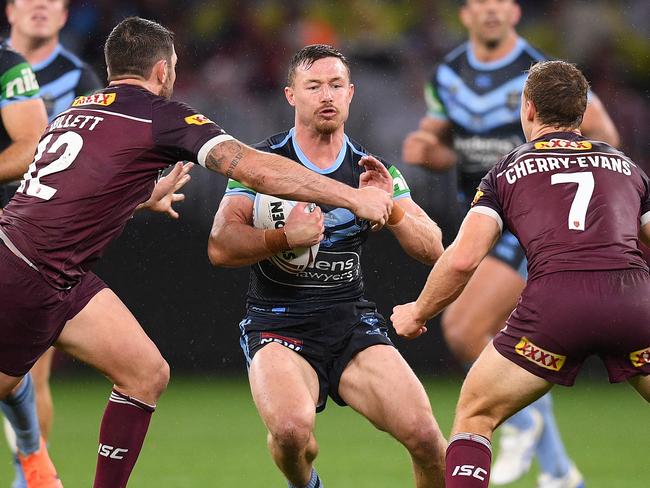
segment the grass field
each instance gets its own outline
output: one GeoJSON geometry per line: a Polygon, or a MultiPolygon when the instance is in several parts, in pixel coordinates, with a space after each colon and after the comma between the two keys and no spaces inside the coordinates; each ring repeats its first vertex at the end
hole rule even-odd
{"type": "MultiPolygon", "coordinates": [[[[217,488],[226,487],[265,488],[286,486],[267,453],[265,445],[265,431],[254,409],[246,383],[239,379],[175,379],[159,404],[142,454],[130,482],[129,487],[217,488]]],[[[556,388],[554,393],[557,416],[569,451],[585,475],[588,488],[645,488],[649,486],[648,440],[650,436],[650,409],[627,385],[583,382],[573,389],[556,388]]],[[[385,434],[375,431],[368,423],[349,408],[340,408],[330,402],[326,411],[318,416],[317,435],[321,450],[316,466],[328,488],[391,488],[412,486],[409,463],[406,451],[385,434]]],[[[109,385],[97,379],[55,380],[53,385],[56,407],[56,420],[51,443],[51,453],[67,488],[87,488],[91,486],[96,456],[98,425],[109,391],[109,385]]],[[[445,433],[449,430],[460,383],[450,380],[426,381],[435,413],[445,433]]],[[[9,487],[13,475],[5,444],[0,442],[0,488],[9,487]]],[[[510,487],[534,487],[536,466],[526,478],[510,487]]]]}

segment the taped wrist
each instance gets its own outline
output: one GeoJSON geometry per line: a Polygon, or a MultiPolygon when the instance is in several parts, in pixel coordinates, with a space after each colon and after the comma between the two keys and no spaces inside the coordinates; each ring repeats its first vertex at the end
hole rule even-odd
{"type": "Polygon", "coordinates": [[[405,210],[398,205],[394,203],[392,211],[387,222],[387,225],[392,226],[399,224],[404,218],[406,214],[405,210]]]}
{"type": "Polygon", "coordinates": [[[268,229],[264,231],[264,242],[267,249],[274,254],[291,249],[288,243],[287,237],[284,228],[277,229],[268,229]]]}

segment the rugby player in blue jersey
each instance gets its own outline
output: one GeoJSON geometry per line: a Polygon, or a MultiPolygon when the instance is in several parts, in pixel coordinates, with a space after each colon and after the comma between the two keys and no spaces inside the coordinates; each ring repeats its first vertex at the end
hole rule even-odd
{"type": "MultiPolygon", "coordinates": [[[[522,12],[515,0],[466,0],[460,10],[460,17],[469,34],[469,40],[448,54],[437,67],[425,90],[428,111],[417,131],[408,134],[403,146],[403,158],[406,163],[421,165],[436,171],[447,170],[455,166],[458,176],[459,201],[464,215],[481,179],[500,158],[525,141],[519,121],[520,97],[526,77],[525,70],[545,57],[514,31],[522,12]]],[[[474,361],[489,341],[503,326],[524,287],[527,273],[526,257],[517,240],[510,232],[506,231],[480,266],[460,297],[446,310],[442,318],[443,331],[448,345],[459,360],[468,365],[474,361]]],[[[495,462],[492,478],[492,484],[510,483],[529,470],[533,454],[537,455],[541,470],[539,481],[540,487],[577,487],[583,482],[581,477],[566,455],[553,415],[550,397],[546,396],[529,408],[514,416],[503,426],[499,454],[495,462]]],[[[592,92],[581,128],[585,136],[616,146],[619,141],[616,129],[598,98],[592,92]]]]}
{"type": "MultiPolygon", "coordinates": [[[[231,267],[251,265],[251,276],[245,317],[240,324],[242,348],[246,357],[253,399],[269,433],[268,442],[272,457],[292,487],[319,488],[323,485],[312,465],[319,449],[313,434],[317,411],[324,410],[328,395],[339,405],[348,405],[403,444],[412,457],[416,488],[444,487],[442,465],[446,443],[433,416],[427,395],[418,379],[387,336],[386,322],[373,303],[365,299],[360,259],[361,247],[370,232],[369,223],[355,218],[349,211],[333,206],[322,206],[311,213],[304,213],[304,203],[295,207],[281,229],[265,230],[253,227],[255,191],[231,179],[214,221],[208,248],[210,260],[214,265],[231,267]],[[312,266],[292,275],[267,260],[280,251],[319,243],[320,249],[312,266]]],[[[354,91],[347,59],[337,50],[326,45],[310,45],[299,51],[291,61],[285,96],[295,110],[295,126],[260,143],[256,148],[290,158],[306,168],[354,187],[372,185],[392,193],[395,203],[387,226],[408,254],[424,263],[432,264],[442,252],[440,229],[410,197],[409,187],[395,167],[377,159],[346,135],[344,127],[354,91]]]]}
{"type": "MultiPolygon", "coordinates": [[[[86,95],[103,87],[98,77],[89,66],[64,47],[59,40],[59,33],[67,21],[69,0],[7,0],[6,15],[11,28],[10,33],[9,44],[30,63],[40,87],[40,94],[45,104],[49,121],[67,108],[77,96],[86,95]]],[[[53,417],[53,405],[49,382],[50,371],[54,352],[53,348],[40,358],[30,373],[34,384],[36,405],[42,435],[47,440],[52,427],[53,417]]],[[[19,463],[15,462],[16,478],[12,488],[26,488],[25,480],[19,463]]],[[[11,438],[13,433],[7,431],[11,438]]],[[[10,193],[14,194],[15,186],[10,193]]]]}

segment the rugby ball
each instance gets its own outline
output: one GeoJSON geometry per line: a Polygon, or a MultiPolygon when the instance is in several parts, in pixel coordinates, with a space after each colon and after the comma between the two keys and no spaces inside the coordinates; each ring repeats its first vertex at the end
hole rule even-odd
{"type": "MultiPolygon", "coordinates": [[[[297,202],[259,193],[256,196],[254,204],[253,221],[254,227],[262,229],[275,229],[283,227],[290,213],[296,205],[297,202]]],[[[319,249],[320,243],[318,243],[306,248],[296,248],[281,252],[269,258],[269,261],[278,268],[290,274],[296,274],[304,270],[314,263],[319,249]]],[[[311,212],[315,208],[315,204],[309,204],[305,209],[306,212],[311,212]]]]}

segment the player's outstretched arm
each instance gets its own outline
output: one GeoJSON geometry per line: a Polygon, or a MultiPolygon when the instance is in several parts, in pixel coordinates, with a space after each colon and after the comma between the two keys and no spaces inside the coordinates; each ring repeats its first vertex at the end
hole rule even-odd
{"type": "Polygon", "coordinates": [[[12,142],[4,151],[0,152],[0,183],[18,180],[24,175],[33,159],[38,142],[47,125],[47,117],[44,102],[40,99],[32,99],[13,103],[2,108],[0,112],[3,124],[12,142]]]}
{"type": "Polygon", "coordinates": [[[480,263],[487,254],[498,238],[501,232],[498,223],[491,217],[470,211],[466,217],[455,240],[444,252],[430,273],[424,288],[415,302],[396,306],[391,317],[395,329],[398,334],[411,339],[417,337],[426,331],[426,321],[438,314],[458,297],[480,263]]]}
{"type": "MultiPolygon", "coordinates": [[[[443,252],[441,228],[410,198],[404,195],[399,200],[395,201],[391,214],[387,222],[387,228],[394,234],[401,246],[409,256],[425,264],[433,265],[443,252]]],[[[358,163],[366,170],[361,174],[359,184],[361,188],[368,186],[374,186],[390,193],[394,192],[393,187],[394,183],[393,178],[384,164],[373,156],[364,156],[358,163]]]]}
{"type": "Polygon", "coordinates": [[[447,120],[430,117],[425,117],[421,119],[418,129],[408,134],[403,143],[402,152],[402,158],[405,163],[422,166],[435,171],[444,171],[449,169],[457,162],[457,156],[451,146],[451,123],[447,120]]]}
{"type": "Polygon", "coordinates": [[[614,147],[620,146],[620,138],[617,130],[614,124],[604,106],[598,97],[592,92],[587,108],[585,112],[581,126],[581,132],[588,138],[599,141],[602,141],[614,147]]]}
{"type": "Polygon", "coordinates": [[[274,154],[258,151],[236,140],[228,140],[215,145],[205,158],[205,166],[209,169],[228,176],[259,192],[297,201],[308,201],[340,207],[347,208],[361,218],[384,225],[392,209],[393,202],[390,195],[384,191],[376,188],[355,189],[332,179],[315,173],[288,159],[274,154]]]}
{"type": "Polygon", "coordinates": [[[284,227],[276,229],[260,229],[253,227],[253,201],[247,197],[234,195],[224,197],[215,216],[208,243],[208,256],[211,263],[216,266],[229,267],[246,266],[260,261],[280,252],[294,248],[311,246],[322,240],[324,229],[323,215],[319,207],[310,212],[304,212],[307,204],[302,203],[295,206],[288,216],[284,227]]]}

